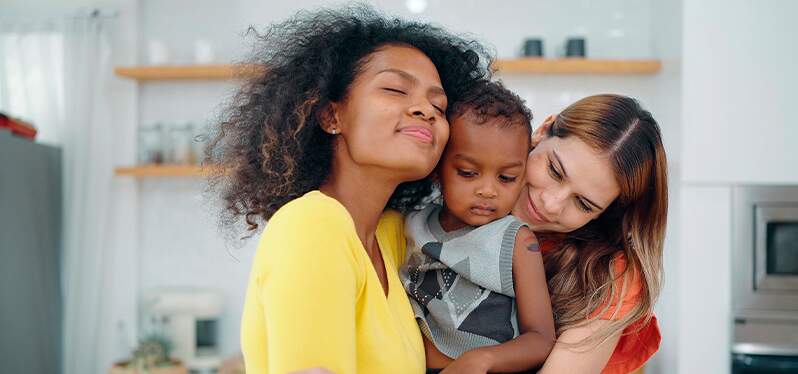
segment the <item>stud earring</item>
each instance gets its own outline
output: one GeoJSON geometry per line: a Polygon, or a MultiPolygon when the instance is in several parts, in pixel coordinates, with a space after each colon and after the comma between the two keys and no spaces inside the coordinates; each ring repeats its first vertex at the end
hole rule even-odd
{"type": "Polygon", "coordinates": [[[332,129],[331,131],[333,135],[336,135],[337,133],[337,129],[332,129]]]}

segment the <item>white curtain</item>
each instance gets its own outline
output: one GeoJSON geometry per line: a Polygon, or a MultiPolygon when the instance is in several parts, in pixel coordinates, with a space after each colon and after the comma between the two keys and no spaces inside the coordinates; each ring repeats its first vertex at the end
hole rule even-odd
{"type": "Polygon", "coordinates": [[[63,298],[62,372],[66,374],[107,373],[112,361],[127,353],[132,339],[130,330],[136,326],[120,326],[120,298],[130,299],[134,294],[119,295],[117,275],[121,267],[136,265],[121,263],[118,243],[114,243],[115,219],[113,192],[114,131],[108,97],[109,85],[112,79],[110,30],[115,18],[100,15],[97,11],[72,17],[39,21],[1,20],[0,25],[0,110],[32,122],[40,130],[36,140],[61,146],[63,159],[63,243],[61,261],[62,294],[63,298]]]}
{"type": "Polygon", "coordinates": [[[34,124],[38,128],[37,141],[54,145],[60,144],[62,126],[64,115],[64,49],[63,23],[59,21],[45,20],[17,20],[0,18],[0,111],[34,124]]]}
{"type": "Polygon", "coordinates": [[[64,24],[64,63],[65,111],[63,139],[65,204],[63,274],[64,308],[64,374],[107,373],[113,353],[112,337],[114,306],[115,247],[111,234],[113,198],[112,194],[114,147],[113,127],[107,94],[112,77],[111,50],[109,35],[109,18],[95,16],[70,18],[64,24]]]}

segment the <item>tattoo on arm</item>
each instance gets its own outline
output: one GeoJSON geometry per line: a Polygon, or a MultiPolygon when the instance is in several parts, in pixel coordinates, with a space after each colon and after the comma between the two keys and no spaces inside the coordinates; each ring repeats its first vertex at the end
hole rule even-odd
{"type": "Polygon", "coordinates": [[[530,251],[534,252],[538,252],[540,251],[539,244],[537,243],[533,243],[529,245],[528,244],[527,249],[530,251]]]}

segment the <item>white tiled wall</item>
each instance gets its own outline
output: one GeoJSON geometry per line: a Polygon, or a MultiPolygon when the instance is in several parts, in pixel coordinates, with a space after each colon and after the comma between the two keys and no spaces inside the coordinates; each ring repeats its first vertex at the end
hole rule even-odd
{"type": "MultiPolygon", "coordinates": [[[[599,58],[653,58],[651,39],[652,2],[648,0],[556,0],[535,1],[513,0],[491,3],[475,0],[371,0],[371,4],[389,14],[440,24],[455,32],[472,34],[496,48],[499,57],[516,57],[525,38],[535,37],[544,39],[546,57],[555,57],[567,38],[583,36],[587,39],[588,56],[599,58]],[[418,14],[410,13],[406,3],[419,2],[427,4],[425,11],[418,14]]],[[[272,22],[282,20],[300,9],[312,9],[322,6],[334,6],[345,2],[314,0],[301,0],[290,2],[244,0],[225,2],[206,0],[192,0],[189,13],[186,1],[166,0],[142,0],[141,5],[141,40],[139,44],[139,63],[148,62],[147,49],[150,41],[157,40],[165,44],[174,63],[193,63],[193,41],[200,39],[209,41],[213,45],[218,61],[225,62],[240,55],[250,47],[239,37],[249,24],[260,27],[272,22]]]]}
{"type": "Polygon", "coordinates": [[[140,186],[139,226],[140,234],[138,256],[138,273],[140,294],[152,289],[167,288],[197,288],[211,290],[221,293],[224,298],[224,312],[220,322],[220,338],[223,355],[229,355],[238,351],[239,327],[249,269],[258,238],[251,240],[242,247],[237,247],[226,242],[222,237],[214,215],[216,211],[208,204],[204,186],[199,178],[165,178],[141,181],[140,186]]]}

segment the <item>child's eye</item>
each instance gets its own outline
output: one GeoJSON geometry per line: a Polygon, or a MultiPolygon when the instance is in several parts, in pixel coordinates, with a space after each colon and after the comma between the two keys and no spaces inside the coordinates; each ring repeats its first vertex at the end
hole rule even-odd
{"type": "Polygon", "coordinates": [[[461,169],[458,168],[457,170],[457,174],[460,176],[468,178],[473,177],[477,174],[476,173],[472,171],[461,169]]]}
{"type": "Polygon", "coordinates": [[[402,95],[406,95],[406,92],[400,89],[393,88],[387,87],[384,88],[384,90],[391,92],[397,93],[402,95]]]}
{"type": "Polygon", "coordinates": [[[513,176],[501,175],[499,175],[499,180],[504,183],[511,183],[515,181],[516,181],[517,177],[513,176]]]}
{"type": "Polygon", "coordinates": [[[444,114],[445,112],[445,110],[440,107],[436,105],[433,105],[433,106],[439,113],[440,114],[444,114]]]}

